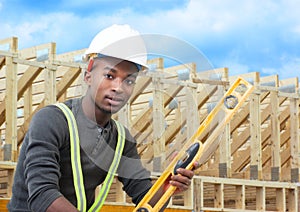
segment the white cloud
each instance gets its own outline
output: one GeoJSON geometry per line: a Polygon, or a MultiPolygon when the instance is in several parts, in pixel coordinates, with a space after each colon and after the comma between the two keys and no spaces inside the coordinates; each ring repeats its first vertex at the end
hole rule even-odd
{"type": "Polygon", "coordinates": [[[285,79],[297,77],[300,81],[300,57],[295,57],[289,56],[291,57],[284,57],[281,62],[281,66],[280,66],[277,68],[262,68],[261,72],[264,74],[268,75],[272,75],[277,74],[280,76],[280,79],[285,79]]]}
{"type": "MultiPolygon", "coordinates": [[[[248,72],[252,61],[247,62],[239,60],[247,49],[256,49],[252,51],[263,52],[267,55],[275,53],[273,46],[279,46],[286,41],[299,46],[300,22],[298,16],[300,5],[297,0],[281,0],[277,1],[267,0],[246,0],[242,1],[230,0],[221,1],[215,0],[208,1],[190,0],[184,7],[145,13],[137,12],[130,8],[124,8],[117,11],[113,9],[109,15],[104,15],[100,12],[96,14],[84,14],[63,12],[53,13],[45,13],[39,16],[30,17],[26,16],[13,20],[14,15],[7,23],[0,22],[1,35],[0,39],[14,35],[19,37],[19,48],[32,46],[47,42],[56,42],[58,51],[70,51],[86,47],[94,35],[103,28],[113,23],[128,23],[144,33],[155,33],[174,36],[200,48],[204,47],[213,49],[218,55],[220,61],[214,62],[229,67],[230,76],[248,72]],[[223,53],[225,45],[229,52],[223,53]],[[272,46],[268,46],[268,41],[272,46]]],[[[279,73],[282,79],[295,74],[300,62],[296,52],[292,59],[282,60],[279,68],[269,67],[265,64],[261,64],[261,74],[272,74],[279,73]]],[[[70,7],[77,7],[89,5],[93,7],[99,7],[101,1],[83,1],[75,0],[70,7]]],[[[0,2],[0,12],[4,4],[0,2]]],[[[286,52],[290,51],[287,46],[286,52]]],[[[113,0],[111,4],[117,3],[113,0]]],[[[103,1],[108,4],[108,0],[103,1]]]]}
{"type": "Polygon", "coordinates": [[[229,72],[229,76],[235,76],[247,73],[250,71],[249,68],[250,67],[246,64],[241,64],[237,62],[232,61],[228,61],[223,63],[226,64],[226,68],[227,67],[229,72]]]}

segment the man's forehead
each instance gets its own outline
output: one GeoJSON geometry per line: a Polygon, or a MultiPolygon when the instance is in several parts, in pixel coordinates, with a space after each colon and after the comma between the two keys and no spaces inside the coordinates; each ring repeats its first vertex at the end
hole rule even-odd
{"type": "Polygon", "coordinates": [[[98,65],[104,66],[101,68],[107,69],[105,70],[110,70],[113,72],[117,72],[115,71],[119,70],[119,66],[120,64],[124,64],[126,67],[126,71],[132,72],[127,75],[137,76],[138,74],[138,70],[135,65],[134,63],[124,60],[116,58],[109,57],[105,57],[103,58],[99,58],[95,59],[94,67],[96,67],[98,65]]]}
{"type": "Polygon", "coordinates": [[[137,70],[138,72],[141,68],[140,65],[134,63],[130,61],[118,58],[108,56],[104,55],[101,57],[95,57],[94,60],[96,61],[100,61],[101,63],[101,61],[107,64],[109,64],[113,66],[116,66],[121,63],[126,63],[128,65],[135,67],[137,70]]]}

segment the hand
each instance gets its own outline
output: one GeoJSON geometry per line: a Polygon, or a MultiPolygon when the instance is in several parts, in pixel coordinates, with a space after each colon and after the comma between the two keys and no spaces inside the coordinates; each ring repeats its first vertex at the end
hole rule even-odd
{"type": "Polygon", "coordinates": [[[187,190],[191,184],[191,181],[194,175],[194,170],[198,168],[200,166],[198,162],[195,162],[193,165],[194,168],[191,170],[180,168],[176,170],[178,174],[177,175],[173,175],[167,180],[165,185],[164,187],[165,191],[170,185],[174,186],[178,187],[177,188],[174,193],[175,194],[177,194],[183,192],[187,190]]]}

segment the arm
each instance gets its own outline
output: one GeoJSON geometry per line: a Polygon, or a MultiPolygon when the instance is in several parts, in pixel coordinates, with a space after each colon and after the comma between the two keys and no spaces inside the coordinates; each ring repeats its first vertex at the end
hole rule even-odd
{"type": "Polygon", "coordinates": [[[68,139],[68,130],[66,121],[63,114],[55,106],[42,108],[33,118],[26,137],[28,143],[25,150],[26,157],[24,161],[24,169],[25,183],[28,190],[28,203],[31,210],[38,211],[45,211],[57,199],[62,197],[59,188],[59,179],[61,175],[60,170],[60,158],[61,160],[60,150],[63,146],[65,142],[64,141],[68,139]]]}

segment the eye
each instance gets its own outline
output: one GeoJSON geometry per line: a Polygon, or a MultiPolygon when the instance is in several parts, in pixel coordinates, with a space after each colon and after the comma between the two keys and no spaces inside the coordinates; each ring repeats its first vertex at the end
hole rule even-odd
{"type": "Polygon", "coordinates": [[[113,76],[112,75],[107,73],[107,74],[104,75],[105,78],[109,79],[113,79],[113,76]]]}
{"type": "Polygon", "coordinates": [[[130,86],[135,84],[135,79],[126,79],[125,82],[127,85],[131,85],[130,86]]]}

